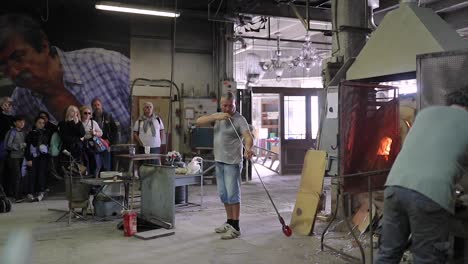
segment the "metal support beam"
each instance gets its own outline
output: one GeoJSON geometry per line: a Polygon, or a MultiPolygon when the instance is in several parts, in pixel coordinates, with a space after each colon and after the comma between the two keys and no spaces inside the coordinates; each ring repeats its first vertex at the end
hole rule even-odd
{"type": "Polygon", "coordinates": [[[330,0],[322,0],[314,2],[314,6],[317,7],[319,7],[324,4],[328,2],[330,2],[330,0]]]}
{"type": "MultiPolygon", "coordinates": [[[[440,0],[428,4],[422,5],[425,7],[430,8],[434,10],[434,12],[438,13],[454,11],[462,8],[468,6],[468,2],[465,0],[440,0]]],[[[382,1],[380,7],[374,11],[374,14],[385,13],[389,11],[393,10],[399,7],[399,0],[389,0],[385,1],[382,1]]]]}
{"type": "Polygon", "coordinates": [[[393,10],[399,7],[399,0],[388,0],[386,1],[382,1],[380,4],[379,8],[375,9],[374,14],[377,15],[375,14],[385,13],[389,11],[393,10]]]}
{"type": "MultiPolygon", "coordinates": [[[[435,13],[437,13],[449,24],[456,30],[464,29],[468,28],[468,20],[466,19],[466,15],[468,12],[468,1],[464,0],[440,0],[425,5],[425,7],[433,9],[435,13]]],[[[393,10],[399,7],[399,0],[390,0],[382,2],[380,7],[374,11],[374,14],[378,16],[377,20],[381,20],[384,14],[389,11],[393,10]]]]}
{"type": "Polygon", "coordinates": [[[458,10],[453,12],[445,13],[440,14],[443,19],[455,29],[458,30],[468,28],[468,18],[467,20],[468,7],[464,7],[466,8],[460,9],[458,10]]]}
{"type": "Polygon", "coordinates": [[[426,7],[428,7],[432,9],[437,13],[442,13],[454,11],[464,8],[468,6],[468,2],[465,0],[445,0],[443,1],[438,1],[427,5],[426,7]]]}
{"type": "Polygon", "coordinates": [[[331,32],[330,30],[316,29],[311,29],[310,26],[310,21],[307,17],[308,17],[308,14],[306,14],[306,19],[305,17],[304,19],[297,8],[297,6],[293,4],[288,5],[300,21],[304,27],[306,31],[306,32],[313,31],[325,33],[329,33],[331,32]]]}
{"type": "MultiPolygon", "coordinates": [[[[263,40],[272,41],[276,41],[276,38],[257,37],[243,36],[241,36],[245,39],[263,40]]],[[[285,39],[281,39],[281,42],[289,42],[300,43],[304,43],[304,41],[302,40],[295,40],[285,39]]],[[[311,43],[319,45],[331,45],[331,43],[327,42],[311,41],[311,43]]]]}
{"type": "MultiPolygon", "coordinates": [[[[253,9],[248,11],[249,14],[266,16],[277,17],[297,18],[297,17],[291,7],[286,5],[279,5],[269,2],[262,2],[259,6],[253,9]]],[[[324,21],[328,22],[331,21],[331,13],[330,9],[326,8],[320,8],[314,7],[309,9],[309,20],[324,21]]],[[[305,17],[306,13],[306,8],[303,6],[296,6],[297,12],[302,16],[300,17],[305,17]]]]}
{"type": "Polygon", "coordinates": [[[289,5],[292,10],[297,17],[301,22],[306,30],[307,32],[309,28],[309,24],[307,20],[303,18],[294,4],[291,4],[289,5]]]}

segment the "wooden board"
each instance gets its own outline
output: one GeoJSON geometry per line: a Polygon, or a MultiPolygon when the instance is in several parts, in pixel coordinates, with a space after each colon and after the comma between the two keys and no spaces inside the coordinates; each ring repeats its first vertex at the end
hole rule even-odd
{"type": "Polygon", "coordinates": [[[290,226],[294,234],[301,235],[309,235],[312,231],[312,227],[315,221],[315,219],[318,203],[320,199],[318,194],[313,193],[309,193],[299,192],[297,198],[292,217],[290,226]]]}
{"type": "Polygon", "coordinates": [[[291,221],[290,226],[295,234],[302,235],[309,235],[312,231],[314,224],[318,205],[320,201],[320,196],[322,192],[326,163],[326,151],[308,150],[305,157],[302,172],[301,180],[291,221]]]}
{"type": "Polygon", "coordinates": [[[147,240],[154,239],[162,237],[174,235],[175,233],[175,231],[161,228],[162,229],[158,229],[142,232],[136,233],[134,236],[140,239],[147,240]]]}

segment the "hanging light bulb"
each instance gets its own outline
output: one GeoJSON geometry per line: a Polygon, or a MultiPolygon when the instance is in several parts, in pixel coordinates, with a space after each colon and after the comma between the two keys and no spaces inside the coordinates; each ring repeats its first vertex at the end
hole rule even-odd
{"type": "Polygon", "coordinates": [[[281,68],[276,68],[275,71],[276,79],[278,80],[279,77],[280,81],[284,71],[284,69],[280,67],[281,68]]]}

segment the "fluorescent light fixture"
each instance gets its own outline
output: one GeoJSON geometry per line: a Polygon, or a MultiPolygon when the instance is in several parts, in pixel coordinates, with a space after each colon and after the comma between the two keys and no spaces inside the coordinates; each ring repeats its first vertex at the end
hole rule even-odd
{"type": "Polygon", "coordinates": [[[314,20],[310,20],[309,22],[312,26],[312,24],[315,25],[330,26],[331,26],[331,22],[320,21],[314,20]]]}
{"type": "Polygon", "coordinates": [[[129,13],[148,15],[168,17],[174,17],[176,18],[180,16],[180,12],[171,11],[151,8],[141,6],[124,4],[123,3],[104,1],[100,1],[95,4],[95,8],[101,10],[129,13]]]}

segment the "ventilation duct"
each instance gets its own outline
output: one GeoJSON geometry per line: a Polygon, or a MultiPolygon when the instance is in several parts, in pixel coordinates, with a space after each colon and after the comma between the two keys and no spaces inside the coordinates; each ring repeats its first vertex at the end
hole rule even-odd
{"type": "Polygon", "coordinates": [[[418,7],[416,1],[402,1],[399,8],[390,12],[386,15],[360,53],[353,64],[347,72],[347,79],[351,80],[366,79],[385,76],[389,79],[393,76],[403,74],[415,74],[416,68],[416,55],[428,53],[461,49],[468,48],[468,42],[462,39],[457,32],[453,29],[440,17],[431,10],[433,9],[418,7]]]}

